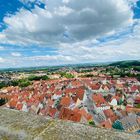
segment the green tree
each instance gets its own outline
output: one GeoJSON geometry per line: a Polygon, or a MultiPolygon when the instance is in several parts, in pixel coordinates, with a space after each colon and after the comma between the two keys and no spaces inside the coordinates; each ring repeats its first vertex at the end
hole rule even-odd
{"type": "Polygon", "coordinates": [[[95,126],[95,122],[92,120],[91,119],[88,123],[93,126],[95,126]]]}
{"type": "Polygon", "coordinates": [[[26,87],[30,85],[32,83],[30,81],[26,79],[23,79],[19,81],[19,86],[22,87],[26,87]]]}
{"type": "Polygon", "coordinates": [[[4,105],[7,101],[5,100],[7,99],[2,99],[4,98],[0,99],[0,106],[4,105]]]}
{"type": "Polygon", "coordinates": [[[38,76],[32,75],[28,77],[28,80],[31,81],[44,80],[48,80],[50,78],[46,75],[42,76],[38,76]]]}
{"type": "Polygon", "coordinates": [[[4,82],[0,82],[0,89],[7,86],[8,85],[4,82]]]}
{"type": "Polygon", "coordinates": [[[116,121],[112,124],[112,127],[115,129],[121,130],[124,130],[122,123],[118,120],[116,121]]]}

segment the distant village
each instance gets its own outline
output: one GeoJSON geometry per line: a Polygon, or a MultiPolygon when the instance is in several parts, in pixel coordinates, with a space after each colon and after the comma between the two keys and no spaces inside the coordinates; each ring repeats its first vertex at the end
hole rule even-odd
{"type": "MultiPolygon", "coordinates": [[[[48,75],[49,80],[33,80],[31,84],[25,87],[15,86],[10,86],[4,87],[0,89],[0,99],[5,99],[5,104],[1,105],[2,108],[6,108],[13,109],[21,111],[28,112],[46,117],[49,117],[55,119],[69,120],[70,121],[88,124],[92,126],[105,128],[110,129],[117,129],[121,131],[134,132],[140,132],[140,83],[138,79],[134,77],[121,77],[118,75],[110,76],[109,72],[104,73],[104,68],[91,68],[89,69],[80,69],[78,72],[74,70],[70,70],[65,73],[67,74],[55,72],[48,75]]],[[[26,74],[19,74],[17,75],[12,75],[12,78],[18,79],[30,76],[26,74]]],[[[35,75],[40,76],[45,75],[45,72],[40,72],[35,75]]],[[[133,73],[137,73],[135,70],[129,70],[133,73]]],[[[64,69],[60,71],[65,71],[64,69]]]]}

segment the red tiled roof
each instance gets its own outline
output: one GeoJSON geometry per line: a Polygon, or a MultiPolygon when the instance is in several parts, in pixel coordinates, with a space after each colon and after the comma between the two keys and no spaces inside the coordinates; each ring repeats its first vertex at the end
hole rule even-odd
{"type": "Polygon", "coordinates": [[[46,115],[46,111],[47,113],[46,109],[40,109],[40,110],[39,114],[42,115],[46,115]]]}
{"type": "Polygon", "coordinates": [[[68,88],[66,89],[65,90],[66,95],[67,94],[72,93],[76,93],[76,90],[78,89],[74,88],[68,88]]]}
{"type": "Polygon", "coordinates": [[[58,95],[62,95],[62,91],[60,90],[61,91],[56,91],[55,94],[58,95]]]}
{"type": "Polygon", "coordinates": [[[55,102],[50,99],[48,99],[47,102],[48,106],[52,106],[54,103],[55,102]]]}
{"type": "Polygon", "coordinates": [[[73,87],[78,87],[82,86],[82,83],[80,81],[74,80],[76,81],[72,81],[71,83],[73,87]]]}
{"type": "Polygon", "coordinates": [[[135,85],[131,87],[131,91],[134,92],[139,89],[138,88],[136,85],[135,85]]]}
{"type": "Polygon", "coordinates": [[[52,117],[53,118],[54,118],[57,111],[57,109],[55,108],[49,107],[48,111],[48,115],[52,117]]]}
{"type": "Polygon", "coordinates": [[[78,88],[77,88],[76,92],[76,96],[81,100],[83,100],[85,89],[82,87],[78,88]]]}
{"type": "Polygon", "coordinates": [[[89,120],[93,120],[93,118],[91,114],[87,113],[85,109],[82,109],[78,112],[89,121],[89,120]]]}
{"type": "Polygon", "coordinates": [[[106,117],[108,118],[114,115],[114,112],[110,109],[106,110],[103,111],[106,117]]]}
{"type": "Polygon", "coordinates": [[[94,102],[98,104],[107,104],[107,103],[102,95],[103,94],[93,94],[93,96],[92,97],[94,102]]]}
{"type": "Polygon", "coordinates": [[[116,121],[118,118],[111,109],[107,109],[109,110],[104,110],[104,113],[106,117],[110,119],[112,123],[116,121]]]}
{"type": "Polygon", "coordinates": [[[61,105],[65,107],[68,107],[70,105],[71,99],[70,97],[63,97],[60,102],[60,106],[61,105]]]}
{"type": "Polygon", "coordinates": [[[17,101],[16,100],[12,100],[9,102],[9,106],[12,108],[15,108],[17,103],[17,101]]]}
{"type": "Polygon", "coordinates": [[[102,127],[110,129],[112,128],[112,125],[109,120],[107,120],[99,124],[102,126],[102,127]]]}
{"type": "Polygon", "coordinates": [[[91,84],[90,87],[92,90],[99,90],[100,89],[100,85],[98,84],[91,84]]]}
{"type": "Polygon", "coordinates": [[[23,104],[21,103],[17,103],[16,108],[17,110],[21,110],[23,106],[23,104]]]}
{"type": "Polygon", "coordinates": [[[80,122],[81,118],[81,114],[72,110],[71,110],[67,108],[62,108],[59,115],[59,118],[65,120],[70,120],[76,122],[80,122]]]}

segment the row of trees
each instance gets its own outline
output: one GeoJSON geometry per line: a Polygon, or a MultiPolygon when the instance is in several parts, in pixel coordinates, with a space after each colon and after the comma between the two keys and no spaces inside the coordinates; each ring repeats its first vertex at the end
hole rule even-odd
{"type": "MultiPolygon", "coordinates": [[[[32,81],[47,80],[49,80],[49,77],[47,75],[39,76],[32,75],[27,78],[17,80],[13,80],[8,82],[0,82],[0,89],[4,87],[11,86],[13,86],[26,87],[32,84],[32,81]]],[[[70,78],[74,78],[74,75],[70,74],[71,73],[62,72],[60,73],[61,77],[70,78]]]]}
{"type": "Polygon", "coordinates": [[[22,79],[18,80],[15,80],[7,82],[2,81],[4,82],[0,82],[0,89],[4,87],[13,86],[26,87],[30,85],[31,83],[32,82],[27,79],[22,79]]]}
{"type": "Polygon", "coordinates": [[[13,86],[18,86],[24,88],[22,87],[26,87],[32,84],[32,81],[43,80],[48,80],[49,79],[48,76],[44,75],[45,76],[37,76],[31,75],[33,76],[30,76],[27,78],[16,80],[14,80],[7,82],[2,81],[4,82],[0,82],[0,89],[4,87],[13,86]]]}
{"type": "Polygon", "coordinates": [[[46,75],[42,76],[38,76],[32,75],[28,77],[28,80],[31,81],[44,80],[49,80],[49,77],[46,75]]]}
{"type": "Polygon", "coordinates": [[[70,78],[74,78],[74,75],[73,75],[69,73],[64,72],[60,72],[61,77],[64,77],[69,79],[70,78]]]}

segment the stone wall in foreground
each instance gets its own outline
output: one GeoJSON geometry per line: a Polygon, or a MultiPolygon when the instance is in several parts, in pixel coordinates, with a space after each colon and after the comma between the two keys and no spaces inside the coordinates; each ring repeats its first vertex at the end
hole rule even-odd
{"type": "Polygon", "coordinates": [[[87,125],[69,122],[70,121],[65,121],[48,119],[38,116],[23,112],[16,111],[7,109],[0,109],[0,140],[140,140],[140,135],[131,134],[127,133],[109,130],[91,127],[87,125]]]}

